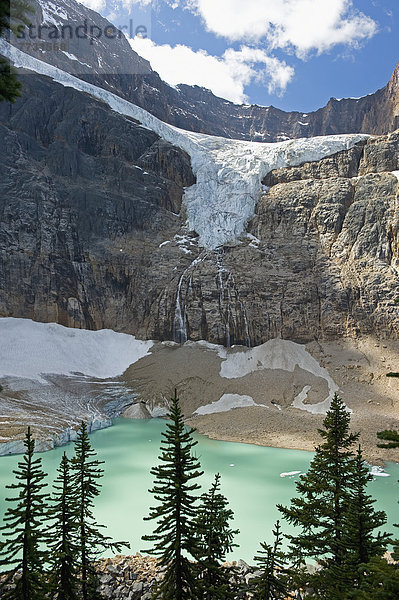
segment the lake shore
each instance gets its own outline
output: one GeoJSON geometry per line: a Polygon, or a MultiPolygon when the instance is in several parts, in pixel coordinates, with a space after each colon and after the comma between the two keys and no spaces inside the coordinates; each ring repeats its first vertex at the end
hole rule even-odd
{"type": "MultiPolygon", "coordinates": [[[[137,389],[141,399],[150,409],[165,406],[176,386],[187,424],[212,439],[279,448],[312,451],[321,440],[318,431],[326,414],[317,414],[334,385],[351,412],[351,427],[353,432],[359,432],[365,458],[371,464],[383,466],[385,462],[399,462],[399,451],[377,448],[377,432],[387,429],[399,429],[399,380],[385,376],[388,371],[399,371],[399,342],[365,337],[357,339],[348,338],[336,341],[313,342],[303,347],[320,367],[319,376],[296,366],[293,370],[258,368],[242,374],[242,360],[235,369],[241,372],[229,377],[224,376],[226,361],[211,347],[198,347],[191,343],[181,346],[166,344],[158,346],[151,354],[128,369],[124,376],[125,381],[137,389]],[[215,401],[226,396],[253,399],[253,405],[234,408],[221,412],[215,412],[215,401]],[[301,392],[310,388],[299,408],[293,406],[301,392]]],[[[230,350],[228,357],[245,354],[248,363],[254,355],[253,351],[237,347],[230,350]]]]}

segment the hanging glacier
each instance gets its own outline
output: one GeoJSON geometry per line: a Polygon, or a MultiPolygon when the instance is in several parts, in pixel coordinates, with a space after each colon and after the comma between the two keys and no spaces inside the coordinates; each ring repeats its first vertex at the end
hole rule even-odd
{"type": "Polygon", "coordinates": [[[292,140],[274,143],[248,142],[186,131],[167,124],[143,109],[112,93],[75,77],[66,72],[32,57],[12,46],[4,40],[0,40],[0,53],[8,57],[15,65],[49,77],[61,84],[89,94],[107,103],[114,111],[137,120],[145,127],[152,130],[162,138],[186,151],[191,158],[192,166],[197,182],[185,190],[184,200],[189,228],[199,234],[199,244],[211,251],[243,234],[247,222],[254,215],[255,207],[262,190],[262,180],[271,170],[288,166],[296,166],[308,161],[315,161],[352,147],[370,136],[362,134],[348,134],[292,140]]]}

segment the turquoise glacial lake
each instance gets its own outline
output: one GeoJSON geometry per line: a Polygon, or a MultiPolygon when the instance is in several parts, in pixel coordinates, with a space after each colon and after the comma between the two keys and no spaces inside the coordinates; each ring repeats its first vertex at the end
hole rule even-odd
{"type": "MultiPolygon", "coordinates": [[[[215,441],[196,434],[197,443],[196,452],[205,473],[199,481],[206,491],[218,471],[222,477],[222,491],[228,498],[235,514],[234,527],[241,530],[235,541],[239,545],[229,558],[251,561],[259,546],[260,541],[271,539],[271,529],[279,516],[276,503],[288,504],[291,497],[295,496],[295,481],[299,475],[287,475],[281,478],[281,474],[306,471],[312,458],[312,453],[300,451],[262,447],[245,444],[215,441]]],[[[143,520],[154,501],[148,490],[152,485],[151,467],[157,464],[161,435],[166,426],[166,421],[159,419],[141,421],[117,419],[113,427],[96,432],[91,435],[91,441],[98,454],[98,458],[105,461],[102,492],[97,501],[96,515],[99,522],[107,526],[107,533],[117,540],[128,540],[131,544],[131,552],[144,551],[149,547],[140,539],[144,533],[151,533],[154,523],[143,520]]],[[[369,485],[369,491],[377,500],[377,507],[386,511],[388,516],[387,530],[392,531],[392,523],[399,521],[399,482],[399,464],[389,463],[386,468],[389,477],[375,477],[369,485]]],[[[0,457],[0,515],[4,515],[6,504],[5,499],[10,493],[4,486],[13,482],[12,471],[22,456],[0,457]]],[[[68,456],[73,456],[73,444],[41,454],[44,468],[52,481],[64,450],[68,456]]],[[[283,530],[288,532],[290,528],[283,522],[283,530]]]]}

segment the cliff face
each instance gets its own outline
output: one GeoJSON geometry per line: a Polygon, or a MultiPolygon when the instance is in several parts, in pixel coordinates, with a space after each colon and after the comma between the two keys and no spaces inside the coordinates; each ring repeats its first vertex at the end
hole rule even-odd
{"type": "Polygon", "coordinates": [[[116,327],[123,328],[135,319],[135,285],[145,284],[148,246],[161,242],[165,233],[175,231],[178,226],[183,186],[194,182],[188,156],[136,123],[113,113],[107,106],[40,76],[27,76],[24,80],[24,97],[14,105],[0,104],[1,133],[3,141],[0,152],[1,186],[0,216],[1,222],[0,310],[2,314],[18,314],[44,321],[56,321],[65,325],[96,328],[115,319],[116,327]]]}
{"type": "Polygon", "coordinates": [[[359,99],[331,99],[325,107],[308,114],[297,112],[285,112],[273,107],[237,105],[215,96],[208,90],[194,86],[180,85],[177,89],[168,85],[152,70],[150,65],[133,51],[124,36],[109,40],[103,33],[100,39],[65,38],[65,50],[54,49],[54,39],[50,37],[51,27],[78,26],[87,23],[88,27],[93,26],[104,32],[110,23],[98,14],[73,0],[60,0],[55,4],[50,0],[32,0],[35,11],[32,21],[35,27],[34,34],[37,35],[38,25],[44,25],[41,42],[50,42],[50,50],[43,49],[43,45],[35,40],[11,38],[12,43],[29,54],[119,95],[145,109],[165,122],[187,130],[238,139],[269,142],[281,141],[286,139],[343,133],[358,133],[383,134],[396,130],[399,125],[399,103],[398,66],[387,86],[374,93],[359,99]]]}
{"type": "Polygon", "coordinates": [[[0,104],[1,149],[0,210],[0,316],[25,317],[83,328],[109,328],[153,339],[206,339],[216,343],[256,345],[278,336],[300,342],[316,339],[334,339],[346,334],[371,333],[384,337],[399,335],[399,310],[393,301],[399,296],[398,271],[398,246],[397,177],[390,172],[399,169],[399,134],[379,137],[320,161],[273,171],[264,180],[265,189],[245,234],[239,239],[212,252],[199,247],[197,234],[187,230],[182,196],[184,187],[194,183],[189,156],[132,120],[111,111],[106,104],[36,74],[24,77],[24,96],[13,105],[0,104]]]}

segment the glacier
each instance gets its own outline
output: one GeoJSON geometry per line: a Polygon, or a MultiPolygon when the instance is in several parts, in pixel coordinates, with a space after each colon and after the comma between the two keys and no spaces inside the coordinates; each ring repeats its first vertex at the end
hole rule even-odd
{"type": "Polygon", "coordinates": [[[15,65],[49,77],[61,84],[89,94],[109,105],[111,109],[121,114],[135,119],[167,141],[183,150],[189,154],[197,183],[185,189],[184,199],[189,229],[198,233],[200,246],[212,250],[236,239],[244,232],[248,220],[254,216],[255,208],[262,191],[262,180],[271,170],[288,166],[296,166],[309,161],[315,161],[352,147],[371,136],[363,134],[348,134],[292,140],[274,143],[252,142],[242,141],[186,131],[163,122],[145,110],[110,92],[75,77],[53,66],[34,58],[12,46],[4,40],[0,40],[0,53],[9,58],[15,65]]]}

